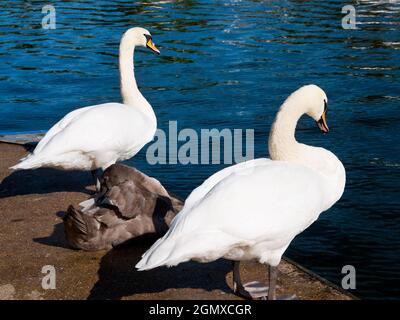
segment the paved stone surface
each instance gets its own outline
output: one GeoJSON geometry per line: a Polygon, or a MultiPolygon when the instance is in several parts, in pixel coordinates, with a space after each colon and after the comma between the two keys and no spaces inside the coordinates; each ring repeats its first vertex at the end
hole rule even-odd
{"type": "MultiPolygon", "coordinates": [[[[146,272],[136,272],[134,266],[144,251],[154,242],[154,238],[146,236],[109,251],[85,252],[70,249],[65,239],[62,221],[62,217],[69,204],[77,205],[81,201],[87,198],[92,189],[90,185],[91,177],[89,173],[67,172],[45,169],[30,171],[11,172],[7,169],[26,154],[26,148],[19,145],[0,143],[0,295],[0,299],[187,299],[241,299],[232,294],[232,282],[231,263],[223,259],[210,264],[186,263],[174,268],[161,268],[146,272]],[[46,275],[41,272],[44,265],[53,265],[56,271],[56,289],[42,290],[42,280],[46,275]]],[[[295,293],[299,299],[349,299],[353,298],[289,262],[283,261],[280,266],[280,274],[278,294],[295,293]]],[[[242,268],[242,276],[244,280],[257,280],[266,278],[266,268],[254,262],[245,262],[242,268]]]]}

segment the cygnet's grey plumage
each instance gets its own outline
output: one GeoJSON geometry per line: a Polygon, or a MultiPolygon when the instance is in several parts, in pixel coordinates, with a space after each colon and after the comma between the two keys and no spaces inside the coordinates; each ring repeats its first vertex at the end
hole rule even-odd
{"type": "Polygon", "coordinates": [[[82,210],[70,206],[64,219],[65,231],[68,242],[75,248],[91,251],[96,250],[109,249],[130,239],[150,233],[164,234],[168,229],[170,222],[181,209],[183,205],[183,201],[169,194],[159,181],[144,174],[138,170],[121,164],[114,164],[105,171],[101,180],[101,190],[95,197],[82,203],[82,210]]]}

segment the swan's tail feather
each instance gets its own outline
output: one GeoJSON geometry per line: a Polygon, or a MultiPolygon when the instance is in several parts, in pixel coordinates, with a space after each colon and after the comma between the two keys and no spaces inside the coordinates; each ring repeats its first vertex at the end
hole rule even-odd
{"type": "Polygon", "coordinates": [[[84,218],[82,211],[76,209],[71,205],[67,208],[67,213],[63,219],[63,220],[65,224],[65,229],[67,237],[68,239],[70,234],[88,235],[89,231],[88,230],[87,223],[84,218]]]}
{"type": "Polygon", "coordinates": [[[63,219],[64,223],[65,235],[68,242],[73,248],[80,249],[88,251],[103,249],[100,237],[98,235],[98,227],[95,219],[91,216],[86,214],[70,205],[67,210],[65,217],[63,219]]]}
{"type": "Polygon", "coordinates": [[[47,157],[41,155],[29,154],[29,155],[21,159],[19,163],[18,163],[14,166],[10,167],[11,170],[22,170],[35,169],[48,166],[56,166],[58,162],[57,159],[51,159],[47,157]]]}
{"type": "Polygon", "coordinates": [[[21,159],[21,162],[9,168],[10,169],[16,171],[16,170],[20,170],[35,169],[43,166],[45,162],[41,159],[33,155],[30,155],[26,157],[21,159]]]}
{"type": "Polygon", "coordinates": [[[167,265],[167,261],[169,256],[173,250],[174,244],[170,239],[163,237],[163,238],[157,240],[151,248],[143,255],[141,260],[137,263],[135,267],[140,271],[149,270],[163,265],[167,265]]]}
{"type": "Polygon", "coordinates": [[[181,236],[174,236],[168,237],[168,234],[159,240],[143,255],[141,260],[136,264],[136,268],[140,271],[148,270],[165,265],[169,267],[174,266],[192,259],[197,261],[204,262],[213,261],[221,257],[227,252],[234,241],[232,237],[220,232],[216,236],[215,232],[206,232],[208,233],[197,234],[193,234],[189,237],[181,236]],[[218,247],[218,251],[214,249],[218,247]]]}

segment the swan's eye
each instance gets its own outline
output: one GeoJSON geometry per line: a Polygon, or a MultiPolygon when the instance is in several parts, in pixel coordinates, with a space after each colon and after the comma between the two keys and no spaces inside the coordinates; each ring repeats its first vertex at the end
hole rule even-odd
{"type": "Polygon", "coordinates": [[[152,37],[150,35],[144,34],[145,38],[146,38],[146,42],[149,42],[147,41],[152,40],[152,37]]]}
{"type": "Polygon", "coordinates": [[[327,110],[328,108],[326,100],[324,98],[324,113],[327,113],[327,110]]]}

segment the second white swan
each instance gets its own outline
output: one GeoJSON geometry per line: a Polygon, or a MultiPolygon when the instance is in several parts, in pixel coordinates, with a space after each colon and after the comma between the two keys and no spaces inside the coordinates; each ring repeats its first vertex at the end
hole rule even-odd
{"type": "Polygon", "coordinates": [[[28,169],[33,169],[41,167],[50,167],[68,170],[91,170],[93,174],[97,168],[105,169],[116,162],[128,159],[135,155],[146,144],[151,141],[156,131],[157,123],[155,114],[151,106],[143,96],[137,86],[134,74],[133,55],[136,46],[146,47],[159,55],[159,51],[152,41],[152,37],[149,31],[139,27],[128,29],[123,35],[120,43],[119,58],[121,89],[123,103],[108,103],[80,108],[69,113],[50,129],[36,147],[33,153],[22,159],[20,163],[12,167],[13,170],[28,169]]]}
{"type": "Polygon", "coordinates": [[[192,259],[201,262],[209,262],[223,257],[235,261],[233,272],[234,280],[234,290],[247,297],[255,298],[260,297],[276,298],[277,267],[283,254],[295,236],[312,224],[319,217],[320,213],[330,208],[343,194],[345,183],[345,169],[337,157],[328,150],[299,143],[295,140],[295,128],[300,117],[305,113],[316,120],[318,125],[323,132],[328,132],[328,127],[326,123],[327,97],[323,90],[313,84],[301,88],[290,95],[280,108],[270,132],[269,151],[271,159],[263,158],[242,163],[223,169],[210,177],[190,194],[182,210],[173,220],[169,231],[148,250],[136,266],[140,270],[148,270],[162,265],[173,266],[192,259]],[[242,285],[239,272],[239,260],[257,259],[261,263],[269,265],[269,287],[254,282],[242,285]]]}

